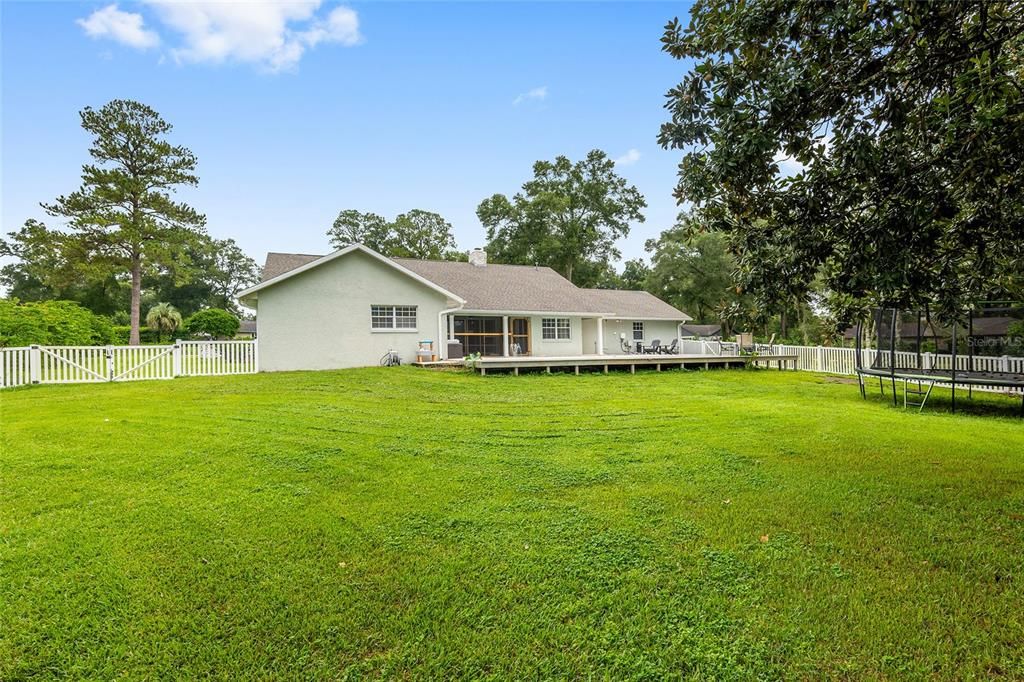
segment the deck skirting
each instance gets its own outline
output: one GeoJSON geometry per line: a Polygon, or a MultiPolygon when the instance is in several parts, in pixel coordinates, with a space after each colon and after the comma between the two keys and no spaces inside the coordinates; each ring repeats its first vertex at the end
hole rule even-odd
{"type": "Polygon", "coordinates": [[[682,369],[742,368],[749,364],[797,370],[797,355],[755,356],[727,355],[716,356],[700,355],[603,355],[551,357],[529,356],[505,357],[484,357],[475,361],[475,368],[484,376],[490,370],[508,370],[516,376],[523,370],[533,369],[549,373],[554,369],[572,369],[577,376],[582,368],[597,368],[606,374],[611,367],[624,367],[634,374],[637,368],[652,368],[658,371],[675,368],[682,369]]]}

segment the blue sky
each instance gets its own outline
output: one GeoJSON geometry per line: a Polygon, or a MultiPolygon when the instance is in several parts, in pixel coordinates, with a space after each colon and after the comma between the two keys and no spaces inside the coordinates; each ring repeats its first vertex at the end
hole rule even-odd
{"type": "Polygon", "coordinates": [[[686,65],[661,53],[659,39],[667,19],[688,14],[686,3],[318,3],[248,6],[151,0],[145,3],[2,2],[2,230],[6,234],[32,216],[55,224],[37,205],[77,188],[88,145],[76,113],[86,105],[97,107],[114,98],[132,98],[150,104],[175,126],[172,141],[188,146],[199,158],[200,186],[181,195],[206,216],[212,236],[235,239],[261,263],[267,250],[326,253],[326,231],[341,208],[392,216],[415,207],[438,212],[452,222],[461,249],[482,245],[486,237],[474,211],[481,200],[495,193],[513,194],[530,175],[532,162],[562,154],[577,160],[596,147],[621,160],[618,170],[648,198],[647,223],[636,225],[620,246],[625,258],[643,255],[643,242],[671,225],[678,211],[672,195],[679,156],[656,145],[664,93],[681,79],[686,65]]]}

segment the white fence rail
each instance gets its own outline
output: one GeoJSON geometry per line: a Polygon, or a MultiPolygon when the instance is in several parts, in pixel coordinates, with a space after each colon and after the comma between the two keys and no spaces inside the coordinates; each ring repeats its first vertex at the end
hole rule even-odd
{"type": "Polygon", "coordinates": [[[0,389],[29,384],[86,383],[156,379],[169,379],[181,376],[207,376],[249,374],[258,372],[258,357],[256,341],[178,341],[173,345],[143,346],[36,346],[13,348],[0,348],[0,389]]]}
{"type": "MultiPolygon", "coordinates": [[[[856,371],[856,350],[852,348],[817,347],[782,345],[774,345],[772,351],[778,354],[789,354],[797,356],[797,369],[801,370],[844,375],[854,375],[856,371]]],[[[973,371],[1013,373],[1024,374],[1024,358],[1008,356],[978,356],[956,355],[956,370],[961,371],[968,371],[973,362],[973,371]]],[[[925,369],[953,369],[953,358],[952,354],[921,353],[921,366],[925,369]]],[[[917,366],[916,353],[897,351],[896,366],[909,367],[917,366]]],[[[872,349],[864,349],[862,359],[865,366],[869,366],[874,362],[876,351],[872,349]]],[[[974,389],[1018,393],[1019,389],[1010,389],[1003,387],[988,387],[975,385],[974,389]]],[[[888,359],[884,357],[883,361],[888,367],[888,359]]]]}

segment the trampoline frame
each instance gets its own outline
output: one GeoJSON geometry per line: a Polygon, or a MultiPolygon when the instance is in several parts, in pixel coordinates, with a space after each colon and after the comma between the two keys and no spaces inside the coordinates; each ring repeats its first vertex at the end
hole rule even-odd
{"type": "MultiPolygon", "coordinates": [[[[855,347],[855,366],[860,392],[863,399],[867,398],[866,383],[868,377],[878,377],[880,390],[884,396],[885,378],[890,380],[894,407],[899,405],[897,387],[898,380],[903,382],[903,405],[905,409],[912,404],[917,407],[919,412],[923,410],[936,384],[951,386],[951,411],[955,414],[957,385],[967,386],[969,399],[973,397],[973,386],[999,387],[1024,390],[1024,374],[1005,372],[985,372],[986,377],[979,377],[974,370],[974,343],[968,342],[968,367],[966,371],[957,369],[957,335],[960,324],[955,320],[951,326],[951,370],[922,369],[922,311],[914,311],[917,322],[916,337],[916,368],[898,368],[897,360],[896,333],[902,312],[897,308],[876,308],[871,315],[872,328],[877,331],[888,318],[889,328],[888,349],[877,349],[873,364],[877,364],[879,355],[888,355],[888,369],[865,366],[863,360],[863,342],[864,320],[859,320],[856,326],[855,347]],[[910,403],[907,397],[911,394],[922,396],[921,402],[910,403]],[[918,382],[918,391],[910,391],[909,382],[918,382]],[[927,391],[922,387],[928,383],[927,391]]],[[[967,323],[968,339],[973,339],[975,308],[967,310],[967,323]]],[[[932,326],[930,312],[927,306],[923,313],[928,325],[932,326]]],[[[1015,308],[989,308],[988,312],[1011,311],[1015,308]]],[[[1022,394],[1019,417],[1024,418],[1024,394],[1022,394]]]]}

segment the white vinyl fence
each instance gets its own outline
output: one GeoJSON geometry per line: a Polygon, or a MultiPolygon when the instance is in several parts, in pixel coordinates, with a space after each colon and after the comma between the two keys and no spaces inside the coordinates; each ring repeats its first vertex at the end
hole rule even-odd
{"type": "Polygon", "coordinates": [[[0,348],[0,389],[28,384],[83,383],[153,379],[169,379],[180,376],[202,376],[250,374],[258,372],[258,357],[256,341],[178,341],[173,345],[141,346],[35,346],[15,348],[0,348]]]}
{"type": "MultiPolygon", "coordinates": [[[[810,371],[851,376],[856,374],[855,348],[757,344],[755,349],[762,354],[774,354],[797,355],[797,370],[810,371]]],[[[973,360],[974,371],[1024,374],[1024,358],[1009,356],[984,356],[974,355],[973,360]]],[[[688,354],[720,355],[740,352],[737,344],[729,342],[687,340],[682,342],[681,353],[688,354]]],[[[922,353],[922,369],[951,369],[953,361],[952,354],[922,353]]],[[[916,354],[908,352],[896,352],[898,366],[916,366],[916,354]]],[[[970,356],[958,354],[956,360],[957,371],[967,371],[971,365],[970,356]]],[[[870,366],[874,360],[876,351],[872,349],[863,349],[864,366],[870,366]]],[[[1010,389],[1002,387],[973,386],[978,390],[989,390],[1003,392],[1020,393],[1020,389],[1010,389]]]]}
{"type": "MultiPolygon", "coordinates": [[[[856,372],[855,348],[815,347],[783,345],[773,345],[772,353],[797,355],[797,369],[801,370],[853,376],[856,372]]],[[[973,371],[1024,374],[1024,358],[1008,356],[984,356],[974,355],[973,360],[973,371]]],[[[922,369],[953,369],[953,356],[949,354],[926,353],[921,354],[922,369]]],[[[916,365],[916,353],[897,351],[897,366],[911,367],[916,365]]],[[[955,368],[959,371],[966,371],[970,368],[972,361],[968,355],[957,354],[955,368]]],[[[876,351],[872,349],[864,349],[862,359],[865,366],[870,366],[873,362],[876,351]]],[[[1019,390],[1002,387],[986,387],[975,385],[974,389],[1004,392],[1019,393],[1019,390]]]]}
{"type": "MultiPolygon", "coordinates": [[[[802,370],[848,375],[855,375],[855,348],[844,348],[773,345],[774,352],[780,354],[794,354],[798,356],[797,367],[802,370]]],[[[973,371],[1015,373],[1024,374],[1024,358],[1008,356],[984,356],[974,355],[973,360],[973,371]]],[[[952,369],[953,355],[924,352],[922,356],[922,368],[927,369],[952,369]]],[[[897,366],[914,366],[916,362],[916,353],[897,351],[897,366]]],[[[967,371],[972,361],[968,355],[958,354],[956,358],[956,370],[967,371]]],[[[863,361],[866,366],[873,362],[875,351],[871,349],[863,349],[863,361]]]]}

